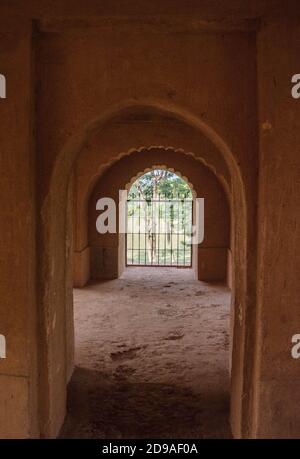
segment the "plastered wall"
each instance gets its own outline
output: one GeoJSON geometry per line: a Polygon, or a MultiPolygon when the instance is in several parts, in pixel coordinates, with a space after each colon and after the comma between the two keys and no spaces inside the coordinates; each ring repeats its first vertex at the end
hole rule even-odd
{"type": "Polygon", "coordinates": [[[1,207],[0,218],[1,235],[0,242],[0,271],[1,275],[0,290],[0,333],[6,337],[6,359],[0,359],[0,436],[6,438],[36,436],[38,431],[37,410],[37,377],[36,373],[37,355],[36,326],[37,322],[36,309],[36,258],[35,235],[36,212],[35,195],[35,159],[32,112],[33,108],[32,91],[33,77],[32,72],[31,25],[28,21],[16,22],[1,18],[0,23],[1,36],[0,51],[1,72],[5,75],[7,82],[7,99],[1,99],[0,110],[1,129],[0,142],[0,169],[1,173],[0,186],[1,207]],[[22,80],[18,77],[22,72],[22,80]]]}
{"type": "Polygon", "coordinates": [[[299,361],[291,357],[291,337],[300,330],[300,286],[299,282],[300,254],[299,250],[300,240],[299,224],[300,212],[300,156],[299,152],[300,138],[300,100],[291,98],[291,85],[287,84],[298,67],[298,58],[300,51],[300,24],[296,17],[293,21],[283,20],[267,20],[258,37],[259,63],[258,67],[260,100],[259,109],[260,136],[259,215],[258,322],[257,368],[256,415],[256,435],[263,437],[300,437],[300,420],[298,407],[300,402],[299,361]]]}

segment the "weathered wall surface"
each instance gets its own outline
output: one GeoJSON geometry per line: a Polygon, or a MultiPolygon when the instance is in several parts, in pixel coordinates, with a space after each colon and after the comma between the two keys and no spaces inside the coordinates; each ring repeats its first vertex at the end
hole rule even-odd
{"type": "Polygon", "coordinates": [[[74,252],[73,228],[74,206],[74,176],[72,175],[69,183],[67,201],[67,215],[66,221],[67,229],[66,252],[67,267],[66,274],[66,298],[65,302],[66,308],[66,358],[67,362],[66,367],[66,378],[68,382],[72,375],[74,367],[74,322],[73,299],[73,280],[74,264],[75,260],[73,256],[74,252]]]}
{"type": "Polygon", "coordinates": [[[258,306],[259,310],[258,323],[259,340],[257,350],[256,430],[253,434],[262,437],[300,437],[300,415],[299,411],[300,397],[300,362],[291,357],[291,337],[300,331],[300,285],[299,281],[300,259],[300,233],[299,229],[300,213],[300,150],[300,100],[291,98],[291,76],[299,72],[300,36],[300,21],[296,17],[294,21],[282,20],[267,20],[258,36],[259,64],[259,88],[260,100],[259,111],[260,131],[259,220],[258,224],[259,234],[258,306]]]}
{"type": "Polygon", "coordinates": [[[32,62],[31,35],[31,23],[24,21],[20,22],[0,18],[0,72],[5,75],[7,83],[7,99],[0,99],[0,169],[1,173],[0,186],[1,203],[0,208],[0,226],[1,230],[0,247],[0,333],[6,337],[7,353],[6,359],[0,359],[0,437],[4,438],[38,436],[37,403],[37,383],[36,376],[37,354],[36,325],[36,284],[35,269],[36,259],[35,236],[35,158],[33,136],[32,62]]]}
{"type": "MultiPolygon", "coordinates": [[[[162,166],[172,169],[187,178],[197,196],[205,199],[205,235],[203,243],[198,248],[199,255],[198,262],[198,275],[201,280],[226,280],[227,260],[227,251],[229,246],[230,216],[228,203],[225,192],[215,176],[206,166],[192,157],[176,151],[155,148],[136,152],[124,157],[112,166],[98,179],[90,199],[89,208],[89,217],[86,223],[89,230],[89,243],[91,255],[91,277],[97,279],[118,277],[118,256],[119,234],[108,234],[102,235],[96,231],[96,220],[99,213],[96,209],[96,201],[103,196],[113,198],[118,204],[119,196],[119,191],[125,188],[136,175],[154,166],[162,166]]],[[[85,198],[78,195],[79,200],[85,198]]]]}

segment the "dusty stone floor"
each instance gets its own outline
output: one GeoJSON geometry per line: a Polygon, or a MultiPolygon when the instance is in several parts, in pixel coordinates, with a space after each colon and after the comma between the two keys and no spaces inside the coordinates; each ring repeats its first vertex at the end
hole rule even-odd
{"type": "Polygon", "coordinates": [[[219,284],[208,284],[194,280],[192,271],[172,268],[128,268],[120,279],[91,285],[82,289],[74,289],[74,298],[76,346],[76,368],[68,388],[68,414],[60,436],[66,438],[229,438],[230,434],[228,423],[229,399],[229,377],[228,373],[229,349],[229,318],[230,290],[219,284]]]}

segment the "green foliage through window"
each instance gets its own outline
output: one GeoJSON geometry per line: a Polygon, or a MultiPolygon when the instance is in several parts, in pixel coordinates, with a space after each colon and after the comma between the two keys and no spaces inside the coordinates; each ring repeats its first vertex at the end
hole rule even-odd
{"type": "Polygon", "coordinates": [[[172,198],[183,199],[192,198],[192,193],[189,186],[181,177],[170,171],[162,169],[156,169],[146,173],[136,180],[131,187],[128,195],[128,199],[143,199],[147,200],[151,199],[155,199],[159,197],[163,198],[172,199],[172,198]]]}

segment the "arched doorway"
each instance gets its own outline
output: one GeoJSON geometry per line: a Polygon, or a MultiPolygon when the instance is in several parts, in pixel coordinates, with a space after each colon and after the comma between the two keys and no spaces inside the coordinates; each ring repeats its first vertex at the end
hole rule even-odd
{"type": "MultiPolygon", "coordinates": [[[[195,262],[200,250],[199,276],[203,275],[203,260],[213,258],[218,267],[223,259],[216,260],[216,252],[224,251],[229,235],[229,209],[224,191],[212,172],[193,157],[165,148],[153,148],[134,152],[117,161],[100,175],[90,198],[88,226],[91,261],[92,282],[82,289],[75,291],[76,369],[70,385],[69,407],[71,414],[62,432],[63,437],[80,437],[84,434],[112,437],[117,434],[125,438],[154,435],[166,438],[174,436],[187,437],[191,435],[208,438],[229,436],[229,314],[230,292],[226,285],[226,277],[210,282],[199,282],[197,264],[191,267],[192,246],[178,247],[188,242],[185,236],[191,231],[193,199],[200,195],[207,201],[206,237],[204,247],[193,245],[195,262]],[[100,213],[97,209],[98,200],[102,198],[117,199],[121,187],[127,189],[130,204],[129,213],[137,211],[128,227],[135,226],[139,238],[141,226],[148,229],[142,235],[143,241],[135,241],[150,263],[144,267],[136,262],[118,271],[118,254],[126,259],[126,251],[119,234],[99,234],[94,227],[100,213]],[[140,211],[141,199],[137,203],[135,197],[144,196],[142,216],[140,211]],[[190,260],[183,257],[190,247],[190,260]],[[153,225],[159,228],[153,239],[153,225]],[[151,209],[153,197],[158,208],[151,209]],[[121,413],[126,418],[131,422],[123,422],[121,413]],[[151,221],[140,223],[143,217],[151,221]],[[88,393],[82,391],[82,387],[88,387],[88,393]],[[174,225],[173,229],[167,228],[167,224],[174,225]],[[150,240],[142,245],[148,235],[150,240]],[[105,373],[105,384],[100,383],[103,379],[105,373]]],[[[144,258],[136,252],[139,263],[144,258]]]]}
{"type": "Polygon", "coordinates": [[[41,430],[48,436],[54,435],[64,416],[65,410],[66,363],[65,356],[61,351],[65,346],[65,329],[58,325],[49,335],[49,319],[52,323],[54,316],[59,323],[64,324],[66,317],[62,307],[65,297],[65,286],[59,279],[64,278],[65,266],[65,236],[56,228],[64,228],[68,179],[75,159],[85,141],[93,132],[100,131],[115,114],[142,108],[147,110],[156,111],[166,116],[170,116],[200,132],[208,138],[216,152],[223,157],[230,172],[231,186],[232,217],[239,215],[239,219],[233,218],[233,236],[234,296],[234,327],[232,384],[234,388],[231,399],[232,407],[232,424],[236,437],[249,430],[248,421],[251,407],[250,388],[252,383],[251,358],[245,367],[245,346],[251,346],[252,331],[245,328],[248,323],[250,328],[255,326],[255,311],[248,306],[255,301],[255,291],[246,289],[255,282],[255,251],[248,252],[249,243],[254,244],[254,233],[252,227],[247,228],[248,222],[247,215],[249,211],[246,199],[247,189],[234,156],[224,141],[208,126],[196,117],[183,109],[153,101],[147,102],[130,101],[109,110],[98,120],[86,126],[84,131],[70,140],[57,159],[50,181],[50,193],[46,193],[42,203],[41,214],[41,243],[42,249],[41,272],[46,282],[42,281],[40,293],[43,304],[41,319],[41,351],[40,356],[41,372],[40,384],[41,390],[41,430]],[[61,363],[57,372],[57,357],[60,353],[61,363]],[[56,225],[59,219],[62,225],[56,225]],[[52,251],[56,246],[56,254],[52,251]]]}

